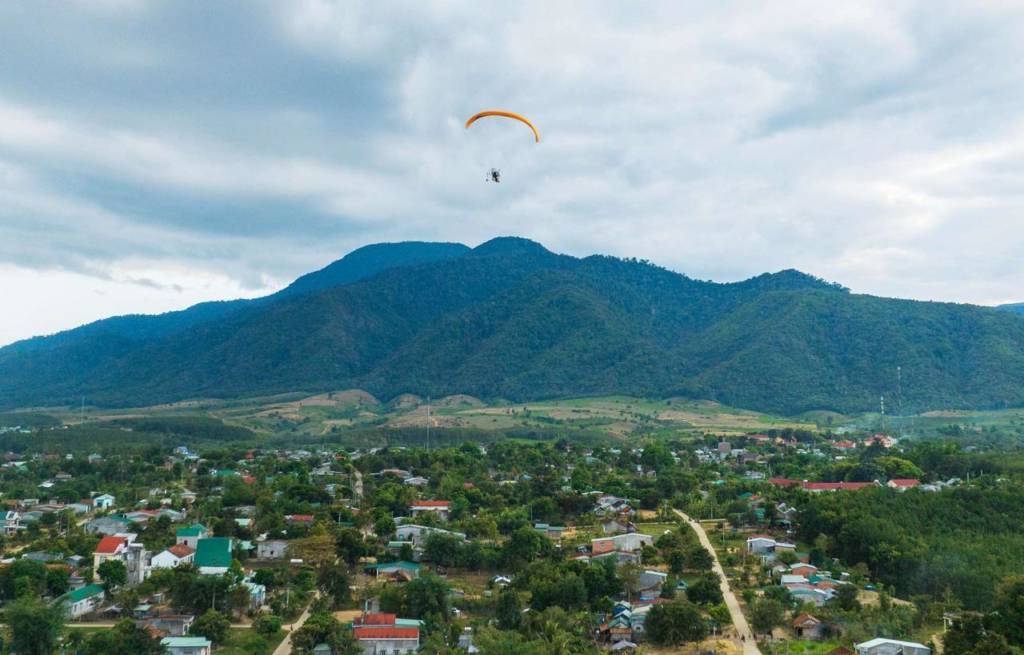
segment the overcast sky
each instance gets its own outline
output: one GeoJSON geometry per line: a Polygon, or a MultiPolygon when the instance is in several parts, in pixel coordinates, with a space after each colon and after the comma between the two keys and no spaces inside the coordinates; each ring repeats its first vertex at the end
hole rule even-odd
{"type": "Polygon", "coordinates": [[[497,235],[522,235],[574,256],[598,253],[645,258],[693,277],[729,281],[790,267],[872,294],[987,304],[1024,300],[1024,16],[1020,2],[693,3],[445,2],[160,2],[110,1],[0,3],[0,344],[118,313],[166,311],[204,300],[266,294],[366,243],[415,239],[478,243],[497,235]],[[543,134],[538,146],[524,126],[494,118],[464,131],[464,118],[484,108],[507,108],[530,116],[543,134]],[[500,186],[483,181],[491,165],[504,172],[500,186]]]}

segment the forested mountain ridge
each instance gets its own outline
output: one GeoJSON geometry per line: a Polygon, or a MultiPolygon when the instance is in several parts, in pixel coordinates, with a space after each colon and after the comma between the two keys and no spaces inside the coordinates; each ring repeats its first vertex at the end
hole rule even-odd
{"type": "Polygon", "coordinates": [[[718,400],[734,406],[786,413],[822,408],[849,411],[874,409],[881,394],[894,397],[896,365],[903,368],[903,409],[998,407],[1024,404],[1024,321],[1007,313],[973,306],[888,299],[860,295],[793,270],[727,284],[699,281],[643,262],[600,256],[577,258],[555,254],[529,240],[501,237],[470,250],[455,244],[438,244],[437,257],[385,266],[348,279],[332,270],[332,281],[295,292],[278,294],[165,335],[140,340],[118,333],[88,334],[44,347],[0,349],[0,407],[70,403],[84,395],[89,403],[134,406],[197,397],[235,397],[297,390],[318,391],[359,386],[384,399],[405,392],[438,396],[455,393],[521,400],[588,394],[682,395],[718,400]]]}
{"type": "Polygon", "coordinates": [[[1024,314],[1024,303],[1014,303],[1010,304],[999,305],[998,309],[1015,313],[1024,314]]]}

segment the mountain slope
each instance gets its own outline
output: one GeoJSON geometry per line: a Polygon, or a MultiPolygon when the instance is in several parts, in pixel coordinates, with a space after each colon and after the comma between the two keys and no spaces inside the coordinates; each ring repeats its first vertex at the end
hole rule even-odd
{"type": "MultiPolygon", "coordinates": [[[[728,285],[699,281],[642,262],[597,256],[581,259],[555,254],[528,240],[502,237],[470,250],[443,244],[443,256],[348,278],[331,270],[332,285],[309,285],[160,337],[137,341],[121,334],[92,334],[49,350],[0,349],[0,406],[63,404],[85,395],[89,403],[117,405],[147,404],[193,397],[230,397],[290,391],[361,387],[384,399],[405,392],[438,396],[455,393],[520,400],[586,394],[623,393],[653,395],[679,394],[719,400],[737,406],[787,413],[823,408],[845,411],[873,409],[883,394],[908,410],[947,407],[991,407],[1024,404],[1024,322],[1007,313],[973,306],[894,300],[859,295],[796,271],[783,271],[728,285]],[[903,367],[903,399],[895,399],[895,367],[903,367]]],[[[353,261],[363,264],[379,260],[372,252],[353,261]]]]}
{"type": "Polygon", "coordinates": [[[76,347],[95,338],[123,339],[129,342],[140,342],[163,338],[227,316],[238,310],[250,309],[271,300],[298,295],[360,280],[391,268],[447,259],[464,254],[469,248],[461,244],[416,242],[374,244],[362,247],[318,271],[303,275],[285,288],[267,297],[245,300],[219,301],[199,303],[185,309],[156,315],[124,315],[101,320],[56,334],[23,340],[0,350],[50,350],[66,346],[76,347]]]}
{"type": "Polygon", "coordinates": [[[1014,303],[1012,304],[999,305],[998,309],[1005,311],[1017,313],[1024,314],[1024,303],[1014,303]]]}

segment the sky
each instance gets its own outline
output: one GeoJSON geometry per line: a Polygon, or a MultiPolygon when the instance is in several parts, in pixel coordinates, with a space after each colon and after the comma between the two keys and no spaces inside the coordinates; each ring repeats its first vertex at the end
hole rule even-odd
{"type": "Polygon", "coordinates": [[[189,3],[136,0],[0,3],[0,344],[68,328],[112,314],[168,312],[204,300],[265,295],[367,243],[418,239],[478,244],[499,234],[529,237],[558,252],[643,258],[696,278],[730,281],[791,267],[875,295],[984,304],[1024,301],[1024,7],[1018,2],[730,2],[375,2],[308,0],[189,3]],[[536,145],[524,125],[496,118],[463,129],[466,117],[489,107],[519,111],[535,121],[543,140],[536,145]],[[502,170],[501,185],[484,181],[491,166],[502,170]]]}

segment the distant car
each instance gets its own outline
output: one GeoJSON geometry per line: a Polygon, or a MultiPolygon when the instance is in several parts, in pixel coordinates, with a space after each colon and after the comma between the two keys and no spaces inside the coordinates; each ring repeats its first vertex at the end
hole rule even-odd
{"type": "Polygon", "coordinates": [[[876,586],[872,584],[868,584],[864,585],[864,590],[874,591],[876,590],[876,586]]]}

